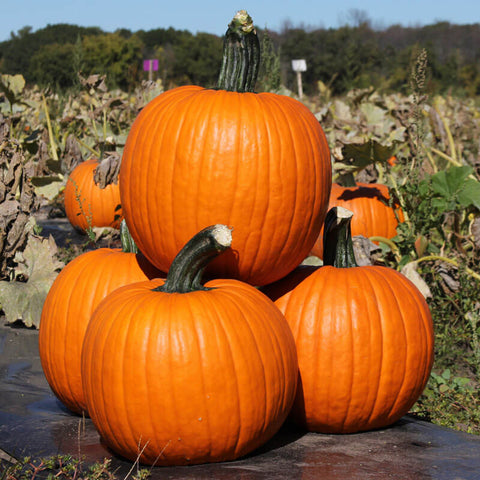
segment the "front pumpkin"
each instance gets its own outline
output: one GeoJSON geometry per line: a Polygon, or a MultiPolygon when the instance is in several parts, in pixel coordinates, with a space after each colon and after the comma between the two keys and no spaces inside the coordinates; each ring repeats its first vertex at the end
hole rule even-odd
{"type": "Polygon", "coordinates": [[[291,98],[270,93],[256,94],[242,86],[230,92],[231,85],[225,81],[225,87],[217,90],[192,86],[180,87],[163,93],[147,105],[134,122],[125,146],[120,173],[120,188],[124,213],[131,232],[140,249],[158,268],[167,270],[179,249],[199,230],[214,223],[222,223],[234,227],[235,233],[232,250],[218,258],[211,269],[216,276],[238,278],[255,285],[267,284],[284,276],[298,265],[308,254],[318,235],[326,213],[331,185],[330,153],[324,133],[314,115],[301,103],[291,98]]]}
{"type": "Polygon", "coordinates": [[[82,370],[85,394],[89,413],[104,442],[113,450],[128,459],[156,465],[179,465],[232,460],[248,453],[266,442],[278,430],[288,414],[294,399],[298,370],[294,340],[283,315],[269,299],[252,286],[236,280],[215,280],[198,286],[199,274],[209,259],[228,246],[224,226],[216,226],[204,230],[190,242],[173,263],[165,282],[158,280],[134,284],[114,291],[98,307],[88,327],[82,353],[82,370]]]}
{"type": "MultiPolygon", "coordinates": [[[[287,319],[296,340],[300,375],[297,393],[292,413],[294,420],[311,431],[326,433],[351,433],[384,427],[393,423],[406,414],[421,394],[428,380],[433,361],[433,327],[430,311],[421,293],[407,278],[395,270],[378,266],[355,266],[349,230],[350,217],[348,212],[338,223],[340,240],[327,241],[323,266],[311,273],[292,290],[283,293],[275,302],[287,319]],[[343,246],[346,240],[349,248],[343,246]]],[[[338,206],[327,217],[326,229],[335,211],[347,212],[338,206]]],[[[278,289],[271,285],[269,294],[275,296],[278,289]]]]}

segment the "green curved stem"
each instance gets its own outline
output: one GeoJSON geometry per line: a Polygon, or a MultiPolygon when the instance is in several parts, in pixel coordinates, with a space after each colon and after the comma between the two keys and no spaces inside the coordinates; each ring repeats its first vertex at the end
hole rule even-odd
{"type": "Polygon", "coordinates": [[[327,214],[325,222],[323,239],[324,245],[323,264],[332,266],[338,268],[351,268],[357,266],[354,254],[353,245],[351,234],[351,219],[354,213],[344,208],[339,206],[331,208],[327,214]]]}
{"type": "Polygon", "coordinates": [[[167,293],[186,293],[201,290],[209,290],[201,284],[204,270],[209,263],[222,252],[231,246],[232,238],[231,229],[224,225],[218,224],[206,228],[195,235],[182,249],[176,256],[171,265],[164,285],[156,288],[155,291],[161,291],[167,293]]]}
{"type": "Polygon", "coordinates": [[[260,60],[260,47],[258,39],[253,23],[252,19],[245,10],[239,10],[229,25],[224,39],[223,56],[221,68],[216,88],[234,92],[253,92],[258,75],[260,60]]]}

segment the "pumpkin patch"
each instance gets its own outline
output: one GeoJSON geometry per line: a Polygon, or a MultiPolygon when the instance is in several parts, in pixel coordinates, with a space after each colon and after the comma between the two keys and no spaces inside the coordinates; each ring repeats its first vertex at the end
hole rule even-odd
{"type": "Polygon", "coordinates": [[[137,253],[102,248],[80,255],[63,269],[51,287],[42,311],[39,340],[42,367],[53,392],[73,413],[89,415],[104,445],[118,456],[147,465],[189,465],[236,460],[267,443],[289,418],[304,430],[322,433],[352,433],[390,426],[407,413],[426,387],[433,364],[433,325],[428,305],[415,285],[396,270],[379,266],[357,267],[351,235],[393,237],[403,213],[391,204],[387,186],[379,184],[333,185],[330,152],[321,124],[304,104],[287,96],[254,92],[259,60],[259,45],[251,18],[241,10],[228,27],[217,89],[183,85],[158,95],[143,108],[134,121],[123,151],[117,195],[108,207],[89,197],[82,178],[93,177],[95,159],[81,165],[88,173],[72,172],[65,194],[65,204],[79,209],[68,217],[75,228],[84,230],[109,218],[111,227],[124,215],[122,241],[139,249],[137,253]],[[324,265],[317,267],[301,265],[308,254],[319,246],[324,265]],[[90,217],[86,217],[83,199],[87,201],[90,217]]]}

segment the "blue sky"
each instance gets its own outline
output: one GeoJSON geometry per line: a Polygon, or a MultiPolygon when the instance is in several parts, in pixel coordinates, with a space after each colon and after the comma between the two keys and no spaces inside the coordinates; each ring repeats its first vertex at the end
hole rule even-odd
{"type": "Polygon", "coordinates": [[[127,28],[133,31],[141,29],[168,28],[185,29],[194,33],[200,31],[223,35],[227,25],[237,10],[246,9],[253,18],[256,25],[279,31],[287,20],[294,26],[335,28],[348,23],[352,24],[352,12],[356,10],[364,12],[376,28],[384,28],[392,24],[411,26],[423,25],[443,21],[460,24],[480,23],[480,0],[364,0],[360,1],[346,0],[323,1],[319,0],[181,0],[74,0],[0,0],[1,21],[0,26],[0,41],[10,39],[10,32],[16,32],[27,24],[35,30],[44,27],[48,24],[67,23],[85,26],[98,26],[109,32],[119,28],[127,28]]]}

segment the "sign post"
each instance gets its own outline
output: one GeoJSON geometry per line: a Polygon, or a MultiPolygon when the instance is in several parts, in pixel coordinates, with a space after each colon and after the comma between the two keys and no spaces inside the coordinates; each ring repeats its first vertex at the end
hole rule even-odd
{"type": "Polygon", "coordinates": [[[152,81],[153,75],[153,71],[158,71],[158,59],[145,59],[143,62],[143,67],[144,71],[148,71],[148,77],[149,81],[152,81]]]}
{"type": "Polygon", "coordinates": [[[307,70],[306,61],[305,59],[295,59],[297,60],[292,60],[292,69],[296,72],[297,76],[298,93],[300,100],[303,96],[303,89],[302,82],[301,73],[307,70]]]}

